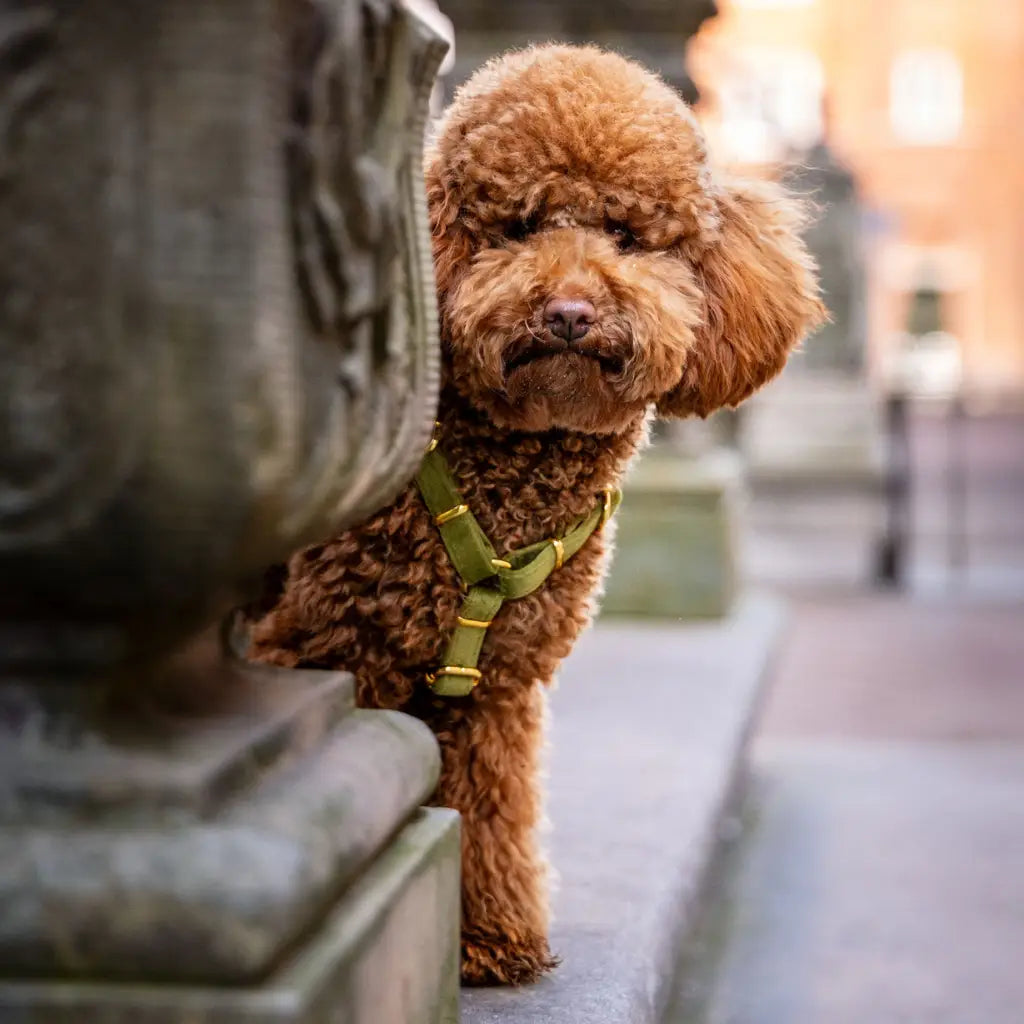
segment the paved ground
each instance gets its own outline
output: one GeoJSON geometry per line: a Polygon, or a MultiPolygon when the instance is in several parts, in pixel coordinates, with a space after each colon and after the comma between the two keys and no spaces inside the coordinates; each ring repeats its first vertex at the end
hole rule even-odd
{"type": "Polygon", "coordinates": [[[797,599],[754,750],[750,820],[717,893],[702,943],[722,955],[692,966],[687,1000],[672,1018],[674,1024],[1021,1024],[1024,1019],[1024,651],[1024,605],[980,605],[839,594],[797,599]]]}
{"type": "MultiPolygon", "coordinates": [[[[913,579],[946,577],[944,586],[911,588],[899,594],[871,590],[855,577],[838,586],[825,585],[831,560],[833,583],[847,554],[842,531],[815,530],[812,519],[794,531],[790,576],[781,583],[793,602],[793,618],[762,727],[766,735],[814,737],[900,737],[934,739],[1003,739],[1024,737],[1024,416],[996,416],[965,421],[961,442],[968,464],[966,552],[976,580],[986,574],[990,581],[1002,570],[1006,580],[1020,584],[996,589],[970,586],[968,580],[946,574],[947,511],[943,483],[947,468],[947,424],[933,417],[919,416],[913,422],[911,451],[915,477],[913,579]]],[[[760,542],[755,531],[749,544],[760,542]]]]}
{"type": "Polygon", "coordinates": [[[753,803],[753,838],[740,852],[738,870],[723,890],[730,937],[702,1024],[1019,1024],[1024,1018],[1024,876],[1024,747],[993,744],[884,744],[865,742],[817,745],[807,741],[760,753],[753,803]]]}
{"type": "Polygon", "coordinates": [[[792,599],[792,617],[754,749],[750,821],[720,881],[673,1024],[1021,1024],[1024,1019],[1024,440],[1024,419],[971,423],[966,441],[971,461],[968,544],[973,578],[950,579],[945,573],[944,507],[941,502],[943,436],[934,423],[915,426],[918,487],[915,587],[903,595],[870,592],[849,573],[851,546],[793,535],[779,568],[792,599]]]}
{"type": "Polygon", "coordinates": [[[1024,603],[976,603],[953,599],[906,599],[886,594],[845,594],[793,595],[790,620],[761,727],[762,734],[784,737],[963,739],[1024,739],[1024,603]]]}

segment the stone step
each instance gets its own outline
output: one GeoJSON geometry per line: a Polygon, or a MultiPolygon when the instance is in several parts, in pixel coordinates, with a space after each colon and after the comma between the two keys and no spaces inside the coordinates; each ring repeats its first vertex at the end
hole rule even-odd
{"type": "Polygon", "coordinates": [[[728,618],[712,623],[663,624],[602,622],[584,636],[564,667],[553,700],[548,814],[553,824],[551,855],[560,882],[554,897],[553,948],[564,960],[554,973],[530,988],[464,990],[462,1024],[654,1024],[661,1019],[670,996],[681,948],[694,922],[705,872],[718,844],[719,830],[733,797],[765,671],[783,621],[781,604],[765,595],[744,595],[728,618]]]}

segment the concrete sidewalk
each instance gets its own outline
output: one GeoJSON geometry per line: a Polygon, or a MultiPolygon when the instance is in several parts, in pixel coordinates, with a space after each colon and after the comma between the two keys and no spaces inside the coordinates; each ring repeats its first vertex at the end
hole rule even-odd
{"type": "Polygon", "coordinates": [[[955,600],[906,599],[885,593],[793,597],[789,621],[758,733],[767,737],[900,738],[940,740],[1024,738],[1024,604],[971,603],[955,600]]]}
{"type": "Polygon", "coordinates": [[[883,595],[831,596],[796,600],[752,759],[754,775],[748,825],[694,947],[704,955],[691,962],[671,1024],[1020,1024],[1024,1019],[1024,628],[1024,606],[905,600],[883,595]]]}
{"type": "Polygon", "coordinates": [[[751,799],[752,832],[739,855],[738,871],[717,895],[731,935],[721,963],[702,996],[703,1014],[680,1014],[672,1024],[701,1020],[703,1024],[1021,1024],[1024,1010],[1024,746],[993,743],[952,744],[793,741],[760,749],[756,765],[758,781],[751,799]]]}

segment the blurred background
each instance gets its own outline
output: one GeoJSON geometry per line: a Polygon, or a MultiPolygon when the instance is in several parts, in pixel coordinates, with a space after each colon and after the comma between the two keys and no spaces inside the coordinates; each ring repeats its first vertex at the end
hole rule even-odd
{"type": "Polygon", "coordinates": [[[1024,131],[1018,114],[1024,93],[1024,5],[1008,0],[865,0],[710,0],[486,4],[468,0],[441,0],[455,46],[446,66],[437,106],[482,62],[501,50],[545,39],[597,41],[653,66],[695,106],[717,161],[741,173],[782,177],[813,201],[818,214],[807,236],[819,262],[832,322],[805,345],[781,380],[736,416],[723,416],[706,431],[692,425],[675,433],[676,448],[689,454],[724,448],[738,453],[750,502],[738,542],[745,577],[781,585],[893,585],[910,590],[1024,596],[1024,393],[1024,131]]]}
{"type": "MultiPolygon", "coordinates": [[[[834,0],[726,0],[690,46],[690,63],[701,90],[700,110],[715,153],[748,169],[798,168],[790,175],[820,203],[819,223],[810,235],[821,264],[834,323],[808,345],[792,370],[846,367],[882,402],[888,466],[902,476],[908,505],[896,565],[880,566],[909,585],[1022,593],[1021,395],[1024,390],[1024,204],[1024,138],[1017,113],[1024,93],[1024,4],[999,0],[847,4],[834,0]],[[893,398],[908,399],[906,412],[893,398]]],[[[839,567],[839,552],[828,558],[828,547],[815,549],[819,573],[839,567]]],[[[762,544],[751,552],[759,568],[769,555],[762,544]]],[[[853,550],[846,552],[847,570],[857,566],[853,550]]],[[[779,442],[758,438],[757,449],[779,442]]]]}
{"type": "Polygon", "coordinates": [[[736,413],[657,430],[655,443],[629,481],[603,616],[606,622],[725,620],[746,593],[763,589],[785,596],[789,616],[754,739],[751,825],[716,903],[716,965],[690,969],[678,1019],[780,1024],[911,1021],[1014,1024],[1024,1019],[1024,986],[1013,963],[1024,943],[1024,386],[1024,5],[1016,0],[601,0],[499,4],[440,0],[456,39],[443,87],[445,97],[484,59],[511,46],[554,38],[601,43],[649,64],[694,104],[717,161],[741,173],[782,178],[816,204],[807,239],[818,260],[832,322],[806,344],[779,379],[736,413]]]}

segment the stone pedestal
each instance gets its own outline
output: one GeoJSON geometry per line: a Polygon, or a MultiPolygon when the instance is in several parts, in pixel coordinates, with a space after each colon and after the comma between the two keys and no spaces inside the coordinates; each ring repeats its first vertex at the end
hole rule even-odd
{"type": "Polygon", "coordinates": [[[737,536],[743,491],[740,461],[735,454],[720,449],[695,458],[674,456],[656,448],[639,462],[625,483],[623,503],[617,515],[615,555],[602,606],[602,614],[681,618],[721,617],[730,611],[737,591],[737,536]]]}

